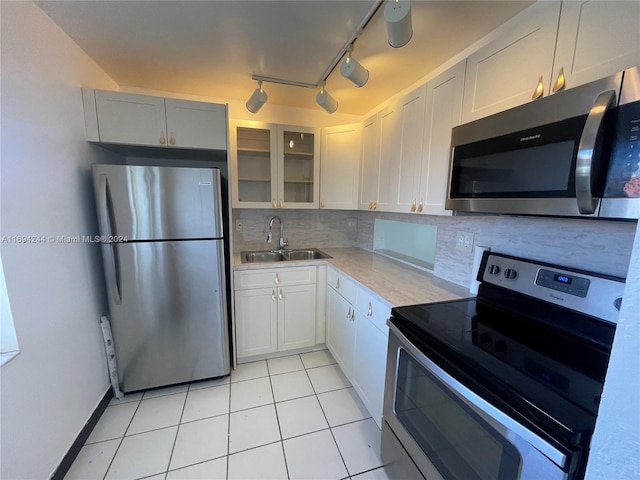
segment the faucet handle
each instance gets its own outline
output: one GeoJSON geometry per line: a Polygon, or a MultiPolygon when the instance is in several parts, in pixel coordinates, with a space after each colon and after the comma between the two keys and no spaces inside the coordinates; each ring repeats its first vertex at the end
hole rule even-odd
{"type": "Polygon", "coordinates": [[[281,239],[280,246],[281,248],[288,247],[289,245],[288,239],[281,239]]]}

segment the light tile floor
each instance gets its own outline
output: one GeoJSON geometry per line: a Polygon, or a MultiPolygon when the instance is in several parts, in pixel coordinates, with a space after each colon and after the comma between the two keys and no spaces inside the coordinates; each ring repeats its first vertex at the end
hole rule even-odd
{"type": "Polygon", "coordinates": [[[65,478],[70,480],[117,479],[181,480],[198,479],[247,480],[251,479],[388,480],[380,458],[380,431],[328,351],[314,352],[239,365],[229,377],[126,395],[122,401],[114,399],[107,408],[65,478]]]}

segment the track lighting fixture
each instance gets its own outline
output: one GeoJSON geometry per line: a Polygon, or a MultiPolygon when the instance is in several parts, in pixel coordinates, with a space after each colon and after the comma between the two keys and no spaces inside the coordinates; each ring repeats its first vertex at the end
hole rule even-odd
{"type": "Polygon", "coordinates": [[[408,43],[412,37],[413,32],[412,28],[410,0],[388,0],[384,9],[384,16],[387,28],[389,44],[394,48],[398,48],[402,47],[408,43]]]}
{"type": "Polygon", "coordinates": [[[330,114],[334,113],[337,109],[338,103],[325,89],[324,83],[323,83],[319,92],[316,97],[316,102],[324,109],[330,114]]]}
{"type": "Polygon", "coordinates": [[[352,59],[353,45],[352,43],[347,50],[347,55],[340,68],[341,75],[354,83],[359,88],[365,85],[369,78],[369,71],[362,66],[358,61],[353,58],[352,59]]]}
{"type": "Polygon", "coordinates": [[[258,88],[252,93],[251,97],[247,100],[246,105],[247,110],[252,113],[256,114],[268,99],[267,93],[262,89],[262,80],[258,80],[258,88]]]}

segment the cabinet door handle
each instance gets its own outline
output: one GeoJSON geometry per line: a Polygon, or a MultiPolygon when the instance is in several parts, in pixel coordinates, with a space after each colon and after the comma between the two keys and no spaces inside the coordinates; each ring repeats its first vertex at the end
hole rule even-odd
{"type": "Polygon", "coordinates": [[[279,298],[281,300],[283,300],[284,296],[281,288],[279,291],[278,299],[279,298]]]}
{"type": "Polygon", "coordinates": [[[416,210],[416,200],[414,199],[410,209],[411,212],[415,212],[416,210]]]}
{"type": "Polygon", "coordinates": [[[272,290],[272,297],[271,295],[272,301],[274,301],[276,300],[275,290],[272,290]]]}
{"type": "Polygon", "coordinates": [[[275,284],[279,284],[280,282],[280,280],[278,274],[276,274],[275,277],[275,284]]]}
{"type": "Polygon", "coordinates": [[[167,142],[166,141],[164,133],[161,133],[159,139],[159,143],[163,145],[167,142]]]}
{"type": "Polygon", "coordinates": [[[281,199],[280,198],[279,204],[279,208],[283,208],[284,206],[283,200],[281,199]]]}
{"type": "Polygon", "coordinates": [[[534,100],[539,98],[543,96],[544,92],[543,76],[540,76],[538,82],[534,91],[531,98],[534,100]]]}
{"type": "Polygon", "coordinates": [[[174,132],[171,132],[169,138],[169,142],[171,145],[175,145],[175,137],[173,133],[174,132]]]}
{"type": "Polygon", "coordinates": [[[371,317],[373,312],[372,311],[372,306],[371,302],[369,302],[367,314],[370,318],[371,317]]]}
{"type": "Polygon", "coordinates": [[[423,199],[420,199],[420,202],[418,208],[417,207],[417,212],[420,213],[423,211],[423,199]]]}
{"type": "Polygon", "coordinates": [[[374,210],[377,209],[377,202],[374,202],[373,204],[373,208],[374,210]]]}
{"type": "Polygon", "coordinates": [[[275,208],[277,207],[276,199],[274,197],[272,200],[272,207],[275,208]]]}
{"type": "Polygon", "coordinates": [[[552,92],[555,93],[559,91],[564,89],[565,85],[565,81],[566,81],[563,69],[561,66],[555,83],[552,88],[552,92]]]}
{"type": "Polygon", "coordinates": [[[338,277],[337,279],[335,288],[338,289],[340,288],[340,280],[338,277]]]}
{"type": "Polygon", "coordinates": [[[325,206],[324,202],[320,202],[320,207],[322,210],[325,206]]]}
{"type": "Polygon", "coordinates": [[[348,312],[345,318],[351,320],[352,316],[351,307],[349,307],[348,312]]]}

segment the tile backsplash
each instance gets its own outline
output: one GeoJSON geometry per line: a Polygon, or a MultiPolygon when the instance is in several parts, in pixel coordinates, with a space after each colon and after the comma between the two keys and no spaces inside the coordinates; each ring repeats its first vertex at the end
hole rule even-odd
{"type": "Polygon", "coordinates": [[[331,248],[352,247],[357,244],[358,232],[357,224],[359,211],[313,210],[272,209],[232,209],[232,234],[234,251],[239,252],[243,250],[265,250],[277,248],[278,242],[280,225],[275,221],[273,225],[273,240],[270,245],[266,242],[271,216],[278,215],[284,223],[284,236],[288,239],[290,248],[331,248]],[[242,224],[242,231],[236,231],[236,220],[240,220],[242,224]]]}
{"type": "Polygon", "coordinates": [[[284,230],[292,248],[307,247],[328,248],[351,247],[355,246],[372,251],[375,219],[381,219],[433,225],[438,228],[434,273],[438,276],[463,286],[468,286],[472,275],[473,252],[465,252],[455,249],[455,235],[459,230],[474,234],[473,245],[486,245],[498,252],[616,276],[626,277],[636,228],[635,222],[614,222],[593,220],[503,216],[462,216],[448,217],[361,211],[263,209],[234,209],[232,226],[234,251],[249,250],[263,250],[277,247],[279,224],[271,245],[266,243],[269,219],[274,215],[280,216],[284,222],[284,230]],[[235,231],[235,220],[241,220],[243,225],[242,232],[235,231]]]}

